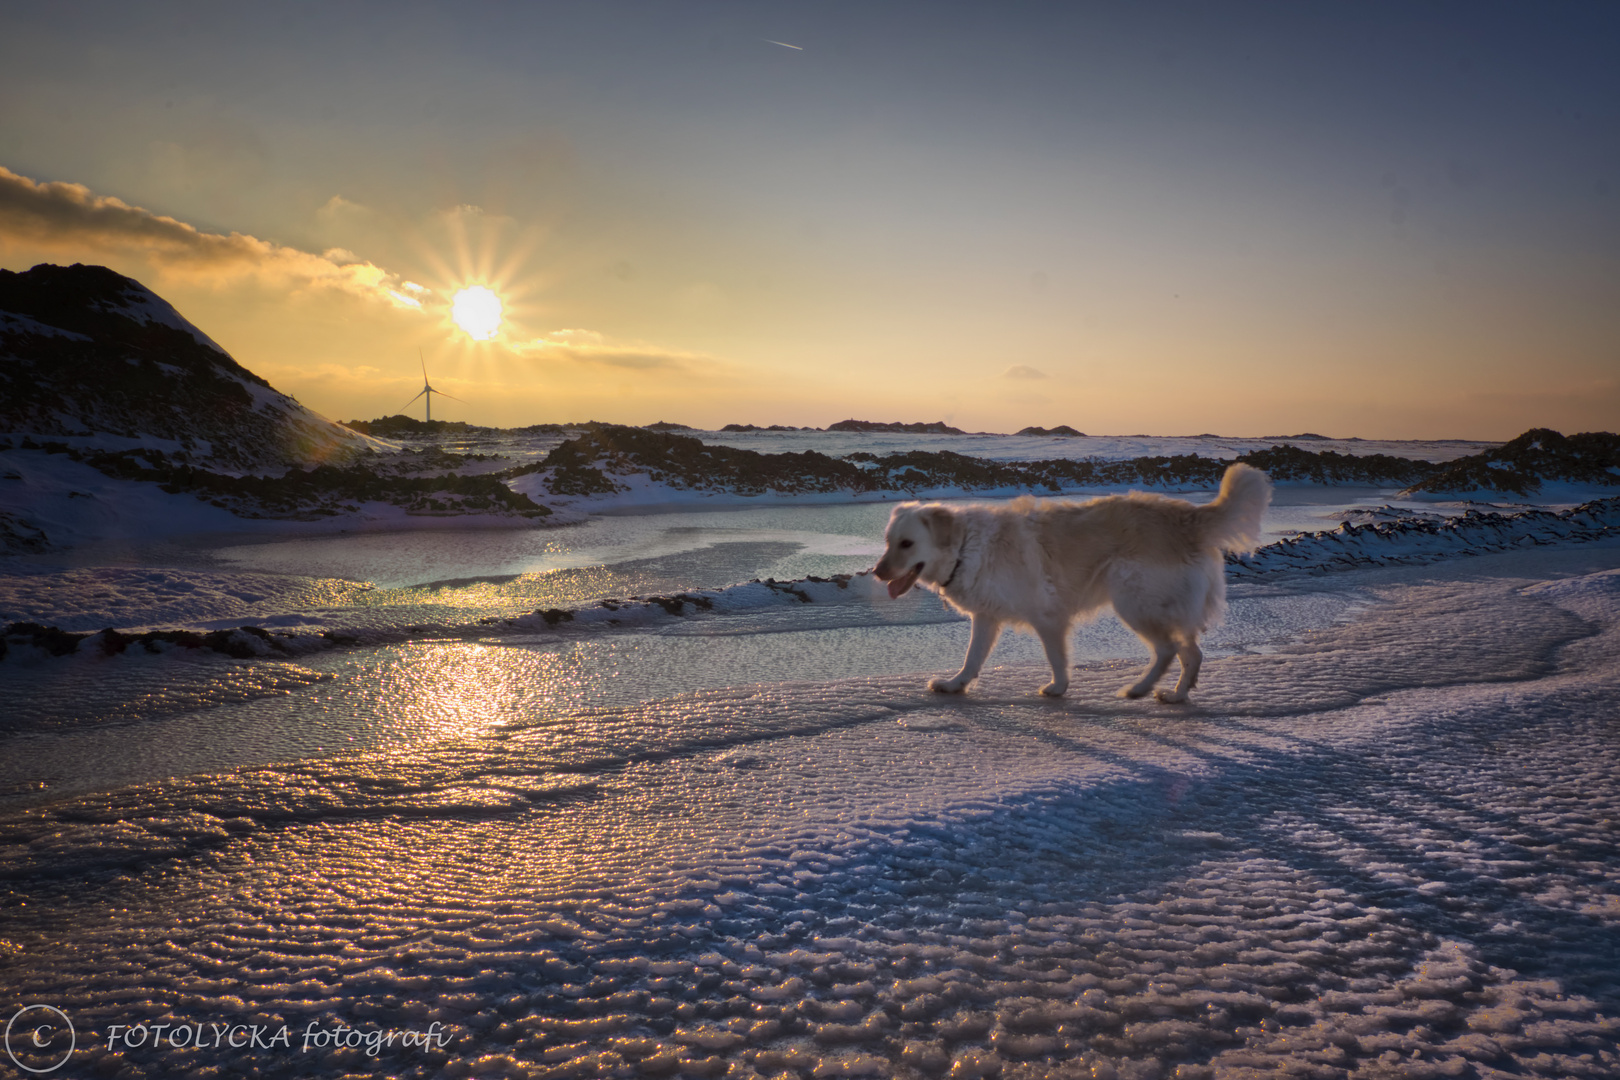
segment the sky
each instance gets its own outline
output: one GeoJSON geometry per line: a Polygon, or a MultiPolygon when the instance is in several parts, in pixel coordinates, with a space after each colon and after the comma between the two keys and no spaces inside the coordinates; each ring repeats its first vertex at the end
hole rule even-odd
{"type": "Polygon", "coordinates": [[[588,420],[823,425],[842,419],[946,421],[972,431],[1068,424],[1092,434],[1324,434],[1342,437],[1507,439],[1532,426],[1614,431],[1620,416],[1620,6],[1596,3],[865,4],[861,3],[31,4],[0,0],[0,268],[86,261],[110,266],[149,285],[249,368],[334,420],[397,414],[430,376],[437,418],[503,426],[588,420]],[[480,341],[451,319],[455,295],[478,285],[501,300],[500,327],[480,341]]]}

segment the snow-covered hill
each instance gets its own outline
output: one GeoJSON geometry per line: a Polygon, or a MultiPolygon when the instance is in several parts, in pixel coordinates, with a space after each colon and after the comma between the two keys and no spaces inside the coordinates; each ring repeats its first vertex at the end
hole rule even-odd
{"type": "Polygon", "coordinates": [[[412,451],[321,417],[250,372],[144,285],[104,267],[39,265],[23,273],[0,273],[0,554],[36,553],[93,539],[243,530],[247,519],[331,523],[350,529],[421,527],[449,517],[465,524],[530,524],[552,513],[488,476],[462,476],[451,472],[465,461],[461,456],[412,451]]]}
{"type": "Polygon", "coordinates": [[[66,267],[43,264],[21,273],[0,270],[0,431],[46,439],[71,438],[80,449],[125,450],[133,439],[144,445],[166,444],[169,461],[232,474],[278,474],[290,467],[343,460],[386,445],[321,417],[234,361],[222,348],[146,287],[107,268],[77,264],[66,267]]]}

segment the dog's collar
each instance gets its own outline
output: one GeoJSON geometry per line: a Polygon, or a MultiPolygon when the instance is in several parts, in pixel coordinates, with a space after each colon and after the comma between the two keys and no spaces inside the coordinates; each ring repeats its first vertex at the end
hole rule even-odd
{"type": "Polygon", "coordinates": [[[940,589],[948,589],[961,567],[963,558],[960,554],[947,580],[940,585],[940,589]]]}

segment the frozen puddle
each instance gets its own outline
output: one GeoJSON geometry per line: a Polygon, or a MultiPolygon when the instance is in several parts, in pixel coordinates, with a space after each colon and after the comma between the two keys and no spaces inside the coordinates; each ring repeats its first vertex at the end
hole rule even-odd
{"type": "MultiPolygon", "coordinates": [[[[295,660],[232,660],[202,649],[149,654],[136,646],[112,657],[86,647],[70,658],[44,657],[0,667],[0,716],[10,717],[9,754],[0,756],[0,808],[14,798],[55,798],[197,772],[211,773],[352,751],[401,751],[408,746],[667,699],[707,688],[838,681],[910,671],[954,671],[965,649],[968,625],[929,594],[900,603],[873,603],[856,591],[825,583],[815,604],[790,598],[767,606],[674,617],[664,612],[627,627],[581,619],[556,631],[511,631],[482,639],[444,638],[312,653],[295,660]]],[[[1205,640],[1211,657],[1270,648],[1350,617],[1369,601],[1355,589],[1324,591],[1252,583],[1237,586],[1227,621],[1205,640]]],[[[1082,662],[1143,655],[1145,647],[1115,619],[1110,616],[1076,631],[1074,656],[1082,662]]],[[[993,658],[1001,664],[1040,663],[1041,647],[1029,634],[1008,634],[993,658]]],[[[568,724],[568,737],[589,738],[594,722],[568,724]]]]}
{"type": "Polygon", "coordinates": [[[501,720],[388,750],[176,779],[11,811],[0,823],[4,978],[15,999],[63,1008],[80,1033],[74,1075],[459,1076],[1479,1076],[1614,1077],[1620,1021],[1620,752],[1614,704],[1620,691],[1620,575],[1610,571],[1545,584],[1492,578],[1383,587],[1377,605],[1294,646],[1211,661],[1192,710],[1112,698],[1127,665],[1095,663],[1060,703],[1031,696],[1040,668],[1009,663],[966,699],[922,694],[917,675],[775,683],[501,720]],[[113,1031],[162,1025],[286,1027],[285,1043],[107,1046],[113,1031]],[[357,1032],[437,1032],[378,1050],[303,1044],[304,1034],[346,1027],[357,1032]]]}

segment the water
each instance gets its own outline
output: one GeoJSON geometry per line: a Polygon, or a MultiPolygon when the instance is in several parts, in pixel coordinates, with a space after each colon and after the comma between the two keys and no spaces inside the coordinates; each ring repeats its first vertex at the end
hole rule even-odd
{"type": "MultiPolygon", "coordinates": [[[[517,717],[552,718],[724,687],[954,670],[965,647],[966,623],[921,589],[896,603],[864,584],[832,604],[798,605],[644,626],[517,635],[492,624],[546,608],[573,610],[601,600],[718,589],[755,579],[791,580],[863,572],[879,556],[888,503],[765,505],[605,515],[568,527],[282,537],[234,536],[125,542],[15,563],[4,615],[69,629],[260,626],[273,631],[383,636],[385,644],[280,662],[137,655],[20,665],[0,669],[0,700],[18,749],[0,768],[0,796],[31,800],[168,777],[419,743],[488,729],[517,717]]],[[[758,433],[724,437],[756,449],[950,449],[989,456],[1120,456],[1151,452],[1237,453],[1254,447],[1239,440],[1044,439],[1007,436],[899,436],[890,434],[758,433]]],[[[1227,622],[1207,639],[1212,657],[1272,648],[1348,617],[1365,602],[1354,590],[1239,587],[1227,622]]],[[[1281,486],[1263,524],[1266,540],[1332,527],[1353,507],[1391,504],[1389,490],[1281,486]]],[[[1075,634],[1075,662],[1139,664],[1144,648],[1108,615],[1075,634]]],[[[558,437],[500,434],[445,445],[460,452],[503,453],[503,461],[547,451],[558,437]]],[[[1038,664],[1042,655],[1032,638],[1010,633],[996,651],[995,664],[1038,664]]],[[[1433,458],[1467,451],[1458,444],[1345,445],[1433,458]]],[[[1456,513],[1462,506],[1425,502],[1423,512],[1456,513]]]]}
{"type": "MultiPolygon", "coordinates": [[[[206,650],[8,657],[0,674],[0,969],[16,999],[62,1009],[80,1042],[66,1075],[571,1076],[1210,1075],[1219,1069],[1382,1068],[1388,1054],[1437,1076],[1503,1065],[1529,1076],[1613,1076],[1612,1034],[1620,1008],[1620,866],[1603,823],[1614,818],[1620,547],[1541,549],[1426,566],[1236,582],[1190,707],[1115,698],[1147,656],[1111,615],[1076,630],[1073,689],[1057,702],[1034,692],[1048,678],[1035,640],[1008,634],[970,695],[946,698],[923,687],[961,662],[968,626],[920,589],[894,602],[867,580],[818,587],[812,604],[741,581],[858,572],[874,562],[889,506],[870,503],[612,515],[567,528],[300,537],[147,538],[11,563],[0,583],[0,615],[75,628],[257,625],[306,635],[345,629],[371,642],[278,659],[234,660],[206,650]],[[517,629],[502,621],[534,610],[719,589],[714,611],[589,607],[600,618],[517,629]],[[378,1041],[378,1054],[320,1039],[345,1030],[378,1041]],[[185,1027],[185,1042],[155,1042],[156,1024],[185,1027]],[[213,1038],[259,1025],[260,1044],[213,1038]]],[[[1325,528],[1392,492],[1284,487],[1264,524],[1268,537],[1325,528]]],[[[949,444],[1002,453],[1009,439],[949,444]]]]}
{"type": "MultiPolygon", "coordinates": [[[[893,504],[864,503],[843,505],[783,505],[600,516],[580,525],[552,529],[372,534],[257,541],[198,549],[186,555],[235,569],[367,581],[385,588],[430,587],[585,569],[595,572],[600,596],[719,587],[756,578],[792,579],[868,570],[882,552],[882,533],[893,504]]],[[[1393,492],[1367,487],[1288,487],[1279,487],[1262,525],[1264,540],[1336,527],[1351,507],[1391,505],[1400,508],[1450,514],[1461,513],[1462,505],[1395,499],[1393,492]]],[[[1186,492],[1190,501],[1207,502],[1213,492],[1186,492]]],[[[586,596],[574,589],[558,595],[586,596]]]]}
{"type": "MultiPolygon", "coordinates": [[[[81,1038],[72,1075],[446,1076],[825,1075],[971,1074],[1163,1076],[1239,1067],[1273,1073],[1325,1059],[1372,1070],[1389,1049],[1433,1072],[1512,1059],[1519,1075],[1553,1077],[1612,1074],[1620,918],[1606,901],[1620,882],[1603,824],[1616,813],[1612,724],[1620,582],[1614,549],[1489,556],[1462,574],[1419,568],[1242,592],[1235,602],[1228,653],[1211,661],[1191,709],[1113,698],[1120,665],[1088,661],[1062,702],[1032,694],[1038,672],[1015,653],[968,697],[929,695],[909,667],[957,657],[960,623],[849,624],[863,605],[762,612],[568,640],[510,637],[335,651],[297,665],[317,677],[199,708],[136,717],[118,741],[102,723],[69,721],[7,741],[20,758],[51,754],[66,786],[25,813],[0,813],[0,956],[17,999],[62,1008],[81,1038]],[[438,1031],[444,1042],[341,1050],[305,1038],[346,1028],[365,1036],[438,1031]],[[125,788],[86,778],[121,744],[123,768],[172,777],[125,788]],[[276,744],[297,751],[255,769],[195,756],[276,744]],[[254,1023],[268,1042],[198,1041],[194,1032],[254,1023]],[[149,1041],[158,1023],[187,1026],[180,1045],[149,1041]],[[332,741],[370,732],[365,749],[334,748],[332,741]]],[[[281,666],[217,660],[214,674],[281,666]]],[[[154,656],[155,671],[188,672],[190,663],[154,656]]]]}

